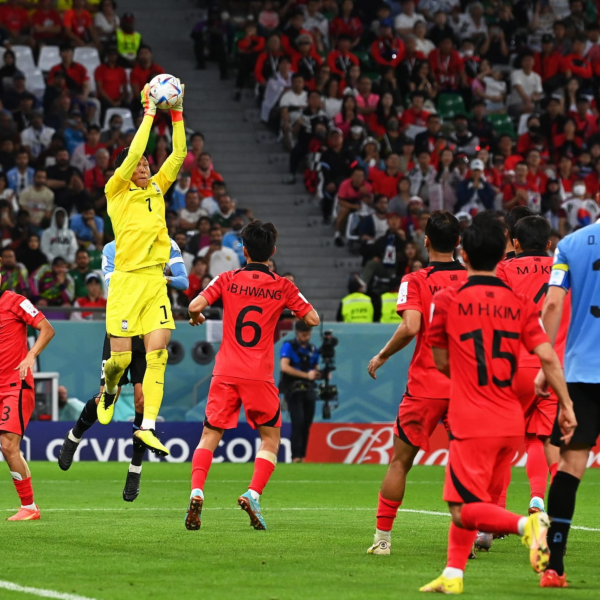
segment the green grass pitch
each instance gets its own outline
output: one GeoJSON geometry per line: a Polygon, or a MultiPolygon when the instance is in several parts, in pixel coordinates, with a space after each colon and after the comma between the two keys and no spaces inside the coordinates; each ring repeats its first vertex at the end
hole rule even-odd
{"type": "MultiPolygon", "coordinates": [[[[377,492],[386,467],[367,465],[279,465],[263,497],[263,512],[269,529],[265,532],[251,530],[247,517],[236,505],[236,498],[246,490],[253,465],[215,464],[207,481],[202,530],[188,533],[183,524],[189,489],[190,464],[145,464],[140,497],[132,504],[125,503],[121,497],[127,464],[81,462],[64,474],[55,463],[32,463],[35,497],[43,512],[40,522],[0,523],[2,566],[1,580],[62,593],[77,594],[98,600],[149,599],[339,600],[424,598],[417,589],[438,575],[444,567],[449,518],[445,516],[408,511],[448,511],[441,499],[443,474],[441,467],[416,467],[410,474],[404,506],[395,523],[391,557],[366,556],[374,532],[377,492]]],[[[468,563],[465,581],[466,598],[508,599],[560,597],[572,600],[600,598],[600,512],[598,504],[600,469],[587,472],[579,494],[574,524],[594,530],[574,530],[569,541],[567,567],[569,590],[542,590],[528,563],[527,552],[516,536],[495,543],[491,551],[468,563]]],[[[528,507],[529,492],[524,469],[514,469],[508,508],[523,513],[528,507]]],[[[18,505],[6,472],[0,508],[9,517],[9,509],[18,505]]],[[[1,600],[32,596],[0,589],[1,600]]]]}

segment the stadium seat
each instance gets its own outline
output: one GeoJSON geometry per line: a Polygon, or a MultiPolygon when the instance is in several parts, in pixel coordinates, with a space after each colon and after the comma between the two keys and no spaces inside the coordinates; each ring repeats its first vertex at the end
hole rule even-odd
{"type": "Polygon", "coordinates": [[[513,124],[511,119],[509,115],[503,114],[493,114],[489,115],[489,119],[492,125],[494,131],[497,135],[506,134],[510,135],[514,140],[516,136],[513,124]]]}
{"type": "Polygon", "coordinates": [[[30,71],[36,69],[32,51],[29,46],[21,45],[15,45],[11,48],[15,55],[15,62],[16,66],[19,70],[23,72],[30,71]]]}
{"type": "Polygon", "coordinates": [[[443,93],[438,98],[437,104],[438,112],[443,120],[453,119],[456,114],[466,114],[466,109],[462,95],[457,94],[443,93]]]}
{"type": "Polygon", "coordinates": [[[125,108],[109,108],[106,112],[104,123],[103,130],[109,130],[109,125],[110,119],[113,115],[118,114],[123,118],[123,124],[122,131],[124,132],[130,129],[134,129],[134,124],[132,114],[130,110],[125,108]]]}
{"type": "Polygon", "coordinates": [[[26,89],[33,94],[39,99],[43,98],[46,86],[42,70],[38,68],[30,71],[25,71],[26,85],[26,89]]]}
{"type": "Polygon", "coordinates": [[[97,48],[79,47],[74,49],[74,55],[73,60],[85,66],[92,81],[94,80],[94,74],[96,69],[101,63],[99,54],[97,48]]]}
{"type": "Polygon", "coordinates": [[[38,60],[38,68],[44,72],[48,72],[55,66],[61,63],[59,48],[58,46],[45,46],[41,48],[38,60]]]}

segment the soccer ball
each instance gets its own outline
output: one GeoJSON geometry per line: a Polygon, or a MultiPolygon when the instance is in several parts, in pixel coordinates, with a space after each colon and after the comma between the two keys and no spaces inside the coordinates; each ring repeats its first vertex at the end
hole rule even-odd
{"type": "Polygon", "coordinates": [[[156,103],[158,109],[169,109],[177,103],[182,93],[181,85],[178,79],[171,75],[167,74],[160,74],[153,78],[149,84],[150,89],[149,93],[156,103]]]}

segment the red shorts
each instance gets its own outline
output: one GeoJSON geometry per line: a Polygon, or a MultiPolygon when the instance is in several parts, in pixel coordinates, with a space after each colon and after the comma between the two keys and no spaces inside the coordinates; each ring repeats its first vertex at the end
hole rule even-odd
{"type": "Polygon", "coordinates": [[[0,431],[12,433],[23,436],[33,412],[35,405],[35,393],[33,389],[27,389],[5,388],[0,391],[0,431]]]}
{"type": "Polygon", "coordinates": [[[443,500],[447,502],[457,503],[488,502],[496,501],[500,494],[504,489],[506,476],[522,441],[522,436],[510,437],[471,438],[450,441],[449,457],[446,471],[443,500]]]}
{"type": "Polygon", "coordinates": [[[247,421],[253,429],[262,426],[281,427],[281,414],[279,394],[277,387],[271,382],[213,375],[209,391],[206,412],[205,424],[222,429],[229,429],[237,427],[240,409],[243,404],[247,421]]]}
{"type": "Polygon", "coordinates": [[[441,419],[445,419],[449,403],[447,399],[432,399],[410,396],[405,394],[399,406],[398,415],[394,428],[394,434],[404,441],[412,446],[417,447],[425,451],[429,451],[429,439],[441,419]]]}
{"type": "Polygon", "coordinates": [[[539,371],[538,367],[532,368],[527,367],[525,368],[519,368],[516,375],[514,389],[522,405],[524,412],[526,424],[526,433],[543,437],[547,437],[551,435],[558,409],[558,398],[552,389],[550,398],[540,398],[535,395],[534,385],[534,381],[539,371]]]}

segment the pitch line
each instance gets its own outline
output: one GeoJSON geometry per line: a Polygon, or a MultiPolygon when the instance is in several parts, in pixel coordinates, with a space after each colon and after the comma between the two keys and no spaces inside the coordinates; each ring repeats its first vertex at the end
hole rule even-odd
{"type": "MultiPolygon", "coordinates": [[[[166,511],[168,512],[185,510],[185,507],[169,508],[171,507],[142,507],[120,508],[116,507],[106,508],[85,508],[41,508],[42,512],[119,512],[166,511]]],[[[323,512],[361,512],[366,511],[375,512],[375,507],[280,507],[276,508],[267,508],[265,512],[312,512],[316,511],[323,512]]],[[[399,513],[409,513],[450,518],[450,514],[445,512],[414,509],[399,509],[399,513]]],[[[207,507],[202,510],[226,511],[231,510],[239,511],[239,507],[207,507]]],[[[583,526],[572,526],[571,529],[593,532],[600,532],[600,528],[591,528],[583,526]]],[[[71,596],[64,600],[77,600],[82,597],[71,596]]],[[[3,512],[14,512],[14,509],[2,509],[3,512]]]]}
{"type": "Polygon", "coordinates": [[[10,582],[0,580],[0,588],[15,592],[18,592],[46,598],[51,598],[57,600],[96,600],[92,598],[74,594],[64,593],[46,589],[23,586],[10,582]]]}

